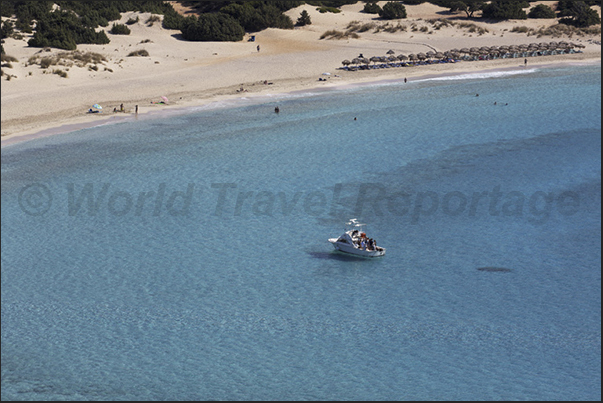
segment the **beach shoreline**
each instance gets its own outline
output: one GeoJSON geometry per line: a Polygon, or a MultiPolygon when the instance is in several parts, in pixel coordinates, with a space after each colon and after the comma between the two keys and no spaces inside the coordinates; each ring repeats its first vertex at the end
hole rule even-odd
{"type": "MultiPolygon", "coordinates": [[[[302,29],[288,30],[268,29],[257,34],[257,42],[219,43],[191,43],[176,39],[173,32],[157,26],[134,25],[130,36],[111,36],[112,43],[108,45],[80,45],[77,49],[108,55],[103,71],[74,67],[69,70],[69,78],[61,78],[23,62],[41,50],[27,47],[25,40],[8,39],[4,46],[7,54],[17,57],[23,65],[14,66],[15,79],[2,85],[2,147],[36,138],[103,125],[178,113],[225,104],[239,106],[238,100],[275,100],[287,95],[353,86],[372,85],[390,81],[427,79],[432,76],[451,76],[509,69],[540,68],[562,65],[600,63],[600,37],[575,39],[585,48],[579,53],[529,57],[526,65],[523,58],[515,58],[434,64],[374,70],[347,71],[340,69],[342,59],[352,59],[359,53],[383,55],[389,48],[404,54],[432,49],[440,50],[489,44],[518,44],[536,41],[523,34],[511,34],[511,28],[521,23],[538,27],[543,21],[512,21],[496,24],[482,23],[493,31],[490,36],[472,36],[455,27],[426,33],[416,32],[363,34],[362,38],[344,41],[317,39],[326,29],[347,24],[351,21],[372,21],[373,16],[361,13],[362,4],[343,6],[341,14],[322,15],[308,4],[289,11],[292,20],[301,10],[309,11],[314,23],[302,29]],[[127,58],[127,52],[147,41],[151,53],[149,58],[127,58]],[[103,112],[92,114],[86,112],[95,102],[103,105],[103,112]],[[167,104],[158,104],[161,95],[168,98],[167,104]],[[262,43],[262,52],[256,51],[256,43],[262,43]]],[[[443,9],[428,4],[409,7],[409,20],[403,23],[422,24],[430,16],[438,17],[443,9]]],[[[538,42],[548,42],[559,38],[543,37],[538,42]]],[[[135,13],[123,13],[122,20],[132,17],[135,13]]]]}
{"type": "MultiPolygon", "coordinates": [[[[316,94],[320,92],[328,92],[347,88],[402,83],[404,79],[410,77],[411,81],[421,81],[437,78],[451,77],[472,74],[483,74],[512,71],[523,72],[526,67],[521,64],[519,59],[506,59],[517,62],[501,66],[479,69],[469,68],[435,72],[429,70],[428,66],[393,68],[389,70],[399,70],[392,74],[382,75],[376,74],[376,77],[362,77],[336,82],[331,82],[326,86],[318,82],[314,86],[304,80],[292,79],[300,82],[290,90],[281,87],[281,91],[276,92],[263,88],[256,92],[249,92],[242,96],[238,94],[206,97],[174,104],[162,105],[161,109],[147,109],[141,113],[129,112],[125,114],[109,112],[94,116],[95,120],[91,121],[88,116],[67,118],[61,121],[42,123],[42,127],[2,136],[1,141],[2,147],[53,135],[68,133],[101,126],[142,120],[162,118],[168,116],[187,114],[202,109],[212,109],[222,107],[238,107],[251,104],[270,104],[292,95],[316,94]],[[412,74],[401,74],[413,68],[412,74]],[[417,74],[423,67],[427,70],[417,74]]],[[[600,64],[600,59],[594,58],[585,58],[577,60],[558,60],[545,63],[531,63],[530,68],[554,68],[575,65],[593,65],[600,64]]],[[[482,62],[460,62],[456,65],[466,65],[482,62]]]]}

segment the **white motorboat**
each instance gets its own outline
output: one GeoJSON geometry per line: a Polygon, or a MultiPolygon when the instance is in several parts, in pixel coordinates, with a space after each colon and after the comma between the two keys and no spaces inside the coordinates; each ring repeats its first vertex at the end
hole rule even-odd
{"type": "MultiPolygon", "coordinates": [[[[327,240],[332,243],[332,244],[336,250],[347,253],[365,257],[377,257],[385,255],[386,249],[382,247],[377,246],[375,241],[367,237],[365,233],[354,227],[353,229],[345,231],[342,235],[337,238],[331,238],[327,240]]],[[[350,221],[355,227],[361,227],[364,224],[358,224],[355,219],[350,221]]]]}

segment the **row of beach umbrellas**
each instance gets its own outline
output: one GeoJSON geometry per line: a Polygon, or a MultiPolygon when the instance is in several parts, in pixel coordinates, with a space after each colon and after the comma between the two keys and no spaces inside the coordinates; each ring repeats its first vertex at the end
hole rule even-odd
{"type": "Polygon", "coordinates": [[[408,60],[413,61],[419,60],[436,59],[440,60],[453,58],[454,59],[466,56],[497,56],[507,54],[531,52],[542,52],[565,51],[576,48],[584,48],[584,45],[566,42],[546,42],[517,45],[488,46],[457,49],[452,49],[448,51],[442,52],[429,51],[424,53],[411,54],[407,55],[400,54],[396,56],[395,51],[391,50],[387,51],[387,56],[359,57],[349,60],[342,61],[343,66],[376,63],[388,63],[403,62],[408,60]]]}

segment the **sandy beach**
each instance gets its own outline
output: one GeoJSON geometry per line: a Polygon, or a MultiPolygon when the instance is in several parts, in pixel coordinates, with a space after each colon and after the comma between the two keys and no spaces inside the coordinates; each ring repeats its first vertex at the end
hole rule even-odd
{"type": "Polygon", "coordinates": [[[270,29],[257,33],[255,42],[247,41],[249,35],[241,42],[188,42],[180,39],[180,31],[164,30],[158,22],[149,27],[145,22],[151,14],[137,13],[123,13],[120,24],[139,15],[139,22],[130,26],[131,35],[108,35],[112,42],[106,45],[78,45],[78,51],[99,53],[107,59],[96,70],[85,67],[52,66],[66,71],[67,78],[46,72],[38,65],[27,65],[30,58],[41,52],[46,56],[61,52],[58,48],[47,51],[27,46],[28,35],[21,40],[7,39],[4,47],[6,54],[17,59],[12,68],[2,68],[5,74],[1,88],[1,124],[2,146],[38,136],[75,130],[122,119],[134,119],[137,105],[139,117],[162,111],[198,106],[224,100],[386,80],[413,79],[432,74],[454,74],[477,71],[525,67],[523,59],[502,59],[361,71],[345,71],[340,69],[342,60],[350,60],[361,54],[367,57],[385,55],[388,50],[404,54],[486,46],[514,45],[554,41],[570,41],[584,46],[580,53],[528,58],[528,67],[555,65],[561,63],[600,63],[601,55],[600,35],[567,37],[537,36],[512,31],[514,27],[543,28],[556,24],[555,20],[534,19],[488,23],[466,19],[464,13],[450,14],[448,10],[429,4],[406,6],[408,18],[398,21],[408,29],[394,33],[369,31],[360,33],[357,39],[320,39],[322,34],[332,29],[344,31],[351,22],[386,24],[374,15],[361,13],[364,3],[343,6],[341,14],[319,13],[314,6],[306,5],[287,11],[295,22],[303,9],[309,12],[313,24],[291,30],[270,29]],[[480,35],[458,25],[435,28],[431,21],[442,17],[456,23],[469,22],[488,30],[480,35]],[[87,110],[97,103],[103,106],[102,113],[88,114],[87,110]],[[133,51],[145,49],[150,56],[141,57],[127,56],[133,51]],[[113,112],[123,104],[124,112],[113,112]],[[159,104],[165,96],[168,103],[159,104]]]}

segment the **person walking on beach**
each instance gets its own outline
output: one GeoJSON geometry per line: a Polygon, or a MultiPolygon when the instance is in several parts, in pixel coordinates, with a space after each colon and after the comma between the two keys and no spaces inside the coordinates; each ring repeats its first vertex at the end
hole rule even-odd
{"type": "Polygon", "coordinates": [[[138,111],[138,105],[136,105],[135,108],[135,112],[137,115],[138,111]]]}
{"type": "Polygon", "coordinates": [[[257,52],[260,52],[260,46],[258,43],[257,48],[257,52]]]}
{"type": "Polygon", "coordinates": [[[524,60],[524,66],[527,66],[528,61],[526,57],[524,60]]]}

